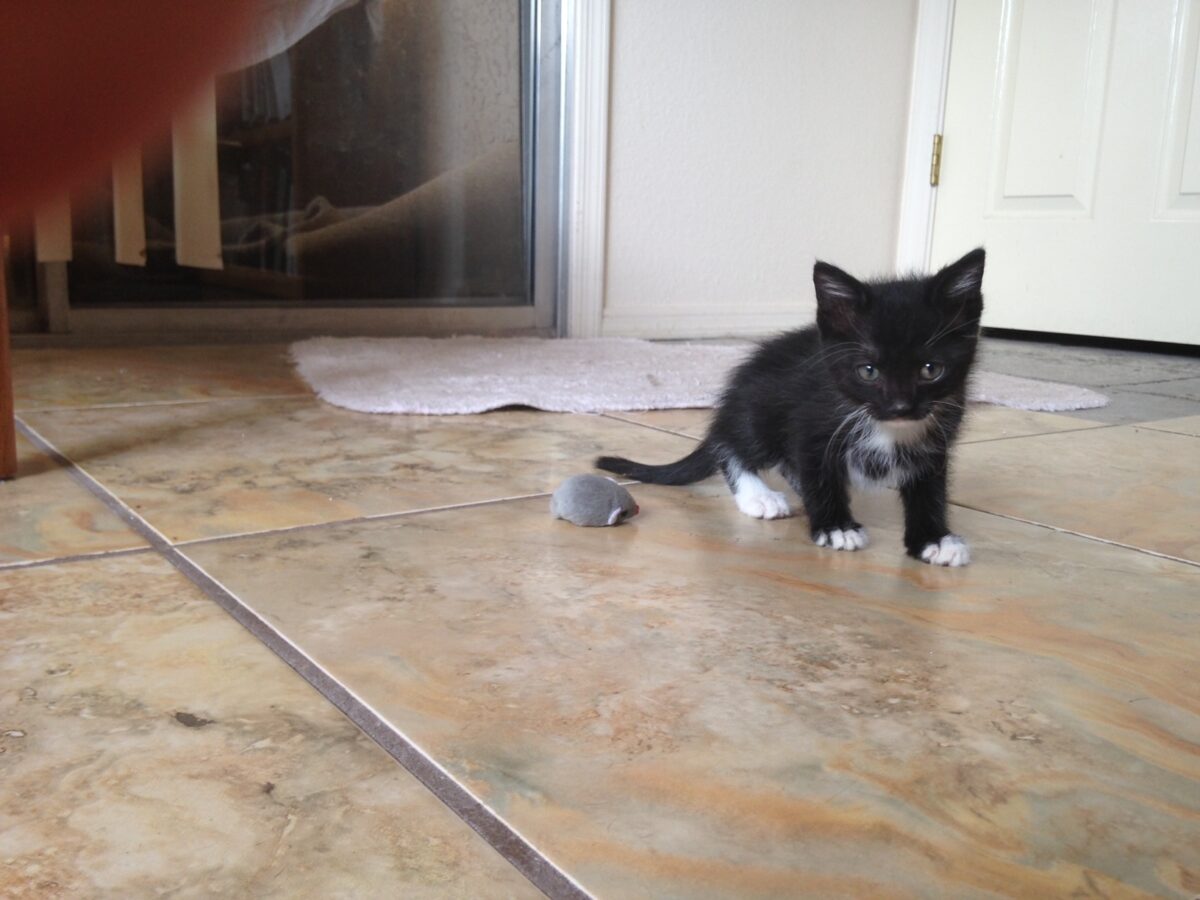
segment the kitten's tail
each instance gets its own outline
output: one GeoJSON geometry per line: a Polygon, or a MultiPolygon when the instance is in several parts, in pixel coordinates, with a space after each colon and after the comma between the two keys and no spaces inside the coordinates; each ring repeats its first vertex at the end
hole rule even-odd
{"type": "Polygon", "coordinates": [[[644,483],[666,485],[681,485],[690,484],[708,477],[717,471],[717,462],[709,444],[705,442],[689,455],[673,463],[662,465],[648,465],[635,462],[625,458],[606,456],[598,458],[594,463],[597,468],[640,481],[644,483]]]}

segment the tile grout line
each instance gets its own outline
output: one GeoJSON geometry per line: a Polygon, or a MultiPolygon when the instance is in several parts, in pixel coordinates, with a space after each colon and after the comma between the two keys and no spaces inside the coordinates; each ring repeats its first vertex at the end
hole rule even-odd
{"type": "Polygon", "coordinates": [[[252,531],[223,534],[217,536],[196,538],[174,542],[175,548],[216,543],[249,537],[272,536],[328,527],[334,527],[377,522],[435,513],[477,508],[552,496],[549,492],[536,492],[528,494],[509,496],[442,506],[425,507],[395,512],[373,514],[252,531]]]}
{"type": "MultiPolygon", "coordinates": [[[[1118,427],[1131,423],[1117,423],[1085,422],[1077,427],[1042,432],[1042,431],[1027,433],[966,440],[956,440],[956,445],[974,444],[1023,438],[1064,434],[1118,427]]],[[[600,413],[602,417],[676,436],[699,442],[704,438],[651,424],[624,418],[611,413],[600,413]]],[[[1003,407],[1007,409],[1016,409],[1013,407],[1003,407]]]]}
{"type": "Polygon", "coordinates": [[[123,522],[148,543],[152,549],[164,555],[173,548],[168,538],[90,474],[64,454],[39,432],[27,423],[18,415],[15,419],[17,430],[40,450],[50,456],[54,462],[63,468],[69,476],[99,500],[123,522]]]}
{"type": "MultiPolygon", "coordinates": [[[[443,506],[420,508],[395,512],[381,513],[253,531],[233,533],[174,542],[173,547],[180,548],[218,543],[249,537],[275,536],[316,529],[382,522],[432,514],[465,510],[550,497],[552,492],[537,492],[443,506]]],[[[625,486],[631,486],[641,484],[634,480],[626,479],[617,482],[625,486]]]]}
{"type": "Polygon", "coordinates": [[[1196,438],[1200,438],[1200,435],[1181,431],[1174,431],[1166,428],[1156,427],[1146,424],[1137,424],[1133,427],[1143,428],[1141,429],[1180,436],[1196,438]]]}
{"type": "Polygon", "coordinates": [[[59,564],[68,564],[80,561],[90,561],[154,552],[154,548],[149,546],[140,546],[110,550],[106,550],[40,559],[0,563],[0,572],[59,564]]]}
{"type": "Polygon", "coordinates": [[[610,413],[601,413],[600,416],[627,424],[649,429],[699,442],[704,438],[672,430],[664,427],[629,419],[610,413]]]}
{"type": "Polygon", "coordinates": [[[1118,427],[1124,427],[1124,423],[1089,423],[1077,427],[1041,432],[1036,432],[1025,434],[1002,435],[993,437],[970,440],[959,440],[955,441],[955,446],[1022,439],[1023,438],[1043,437],[1059,435],[1076,434],[1080,432],[1100,430],[1118,427]]]}
{"type": "Polygon", "coordinates": [[[1200,404],[1200,402],[1193,397],[1177,394],[1163,393],[1155,391],[1124,390],[1123,393],[1128,394],[1133,394],[1142,397],[1153,397],[1161,399],[1170,399],[1192,404],[1194,406],[1200,404]]]}
{"type": "Polygon", "coordinates": [[[68,474],[150,544],[152,549],[289,666],[395,760],[537,888],[553,900],[591,900],[591,896],[573,878],[543,855],[537,848],[450,775],[436,761],[324,669],[293,642],[175,546],[163,534],[19,417],[15,418],[18,431],[67,470],[68,474]]]}
{"type": "Polygon", "coordinates": [[[950,500],[950,505],[987,515],[1046,529],[1057,533],[1069,535],[1096,542],[1190,566],[1200,568],[1200,562],[1132,545],[1090,534],[1014,515],[984,509],[961,502],[950,500]]]}
{"type": "Polygon", "coordinates": [[[76,411],[103,410],[182,405],[188,405],[237,401],[279,400],[312,398],[316,395],[309,393],[295,393],[293,394],[236,395],[176,400],[133,401],[122,403],[111,403],[18,408],[15,414],[47,413],[59,411],[76,411]]]}
{"type": "Polygon", "coordinates": [[[1190,380],[1195,378],[1200,377],[1200,371],[1192,374],[1148,381],[1109,383],[1093,386],[1102,389],[1123,389],[1136,387],[1144,385],[1168,384],[1180,381],[1190,380]]]}

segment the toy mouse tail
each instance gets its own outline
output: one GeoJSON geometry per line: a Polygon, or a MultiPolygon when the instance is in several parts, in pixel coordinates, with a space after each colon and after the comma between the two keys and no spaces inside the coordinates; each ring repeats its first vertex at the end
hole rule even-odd
{"type": "Polygon", "coordinates": [[[710,476],[717,471],[717,464],[708,443],[702,443],[697,449],[687,456],[673,463],[662,465],[646,465],[625,458],[606,456],[598,458],[594,463],[597,468],[645,483],[665,485],[682,485],[694,483],[710,476]]]}

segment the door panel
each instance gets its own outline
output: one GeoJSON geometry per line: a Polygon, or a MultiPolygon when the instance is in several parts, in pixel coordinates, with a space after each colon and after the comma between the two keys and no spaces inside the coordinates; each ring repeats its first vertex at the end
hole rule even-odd
{"type": "Polygon", "coordinates": [[[993,106],[999,110],[998,125],[993,131],[995,167],[992,178],[993,215],[1041,213],[1072,216],[1090,211],[1098,153],[1111,40],[1113,0],[1059,0],[1050,4],[1018,0],[1009,5],[1001,29],[1001,67],[993,106]]]}
{"type": "Polygon", "coordinates": [[[1200,344],[1200,148],[1200,90],[1197,86],[1197,45],[1200,40],[1200,0],[1148,0],[1120,5],[1112,0],[1055,0],[1054,4],[1015,0],[958,0],[955,11],[940,185],[936,202],[932,258],[936,266],[981,243],[989,249],[985,326],[1200,344]]]}
{"type": "Polygon", "coordinates": [[[1176,31],[1170,70],[1170,104],[1164,140],[1160,175],[1159,216],[1163,218],[1192,218],[1200,215],[1200,65],[1200,2],[1182,2],[1176,21],[1176,31]]]}

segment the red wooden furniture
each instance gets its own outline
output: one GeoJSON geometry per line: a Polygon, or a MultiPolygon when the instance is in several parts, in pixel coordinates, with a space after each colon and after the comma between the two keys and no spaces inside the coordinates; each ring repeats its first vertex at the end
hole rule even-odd
{"type": "Polygon", "coordinates": [[[0,231],[0,480],[15,477],[17,471],[15,413],[12,383],[12,367],[7,295],[7,261],[4,235],[0,231]]]}

